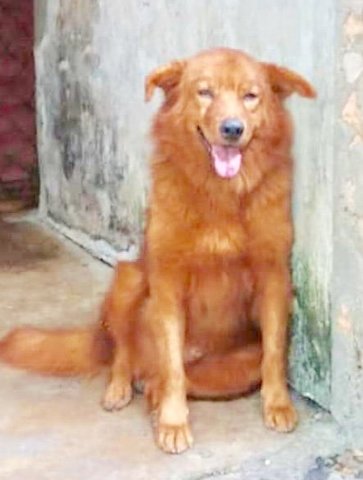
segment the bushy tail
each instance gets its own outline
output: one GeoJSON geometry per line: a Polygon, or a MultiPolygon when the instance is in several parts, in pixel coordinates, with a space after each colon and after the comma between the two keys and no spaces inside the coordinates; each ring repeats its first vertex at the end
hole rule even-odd
{"type": "Polygon", "coordinates": [[[66,376],[88,374],[94,374],[101,368],[102,364],[107,363],[112,348],[107,343],[107,339],[102,331],[94,327],[74,329],[44,330],[30,327],[24,327],[12,331],[0,341],[0,360],[15,367],[33,371],[46,375],[53,375],[66,376]]]}

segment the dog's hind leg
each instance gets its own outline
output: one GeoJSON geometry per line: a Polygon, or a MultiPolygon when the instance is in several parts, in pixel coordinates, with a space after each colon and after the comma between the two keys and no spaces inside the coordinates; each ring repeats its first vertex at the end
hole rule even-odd
{"type": "Polygon", "coordinates": [[[261,372],[262,350],[261,345],[257,343],[226,353],[207,356],[197,361],[186,366],[187,388],[187,393],[189,397],[203,399],[224,399],[248,393],[257,387],[261,381],[261,372]]]}
{"type": "Polygon", "coordinates": [[[101,314],[101,321],[103,328],[107,330],[113,341],[114,348],[110,379],[102,401],[103,407],[109,411],[121,409],[131,401],[132,397],[133,355],[133,332],[138,315],[140,307],[147,291],[147,287],[141,262],[120,262],[117,267],[113,283],[104,303],[101,314]]]}

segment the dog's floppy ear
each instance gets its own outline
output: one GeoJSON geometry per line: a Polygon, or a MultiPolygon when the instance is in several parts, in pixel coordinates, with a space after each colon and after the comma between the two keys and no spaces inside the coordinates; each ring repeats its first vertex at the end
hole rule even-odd
{"type": "Polygon", "coordinates": [[[264,63],[263,65],[266,70],[272,90],[282,98],[284,99],[294,93],[296,93],[304,97],[311,98],[316,97],[316,92],[312,85],[301,76],[298,74],[286,68],[272,64],[264,63]]]}
{"type": "Polygon", "coordinates": [[[155,88],[158,87],[162,89],[166,95],[178,84],[182,75],[185,65],[185,61],[174,61],[163,66],[158,68],[152,72],[146,77],[145,84],[145,100],[148,101],[152,98],[155,88]]]}

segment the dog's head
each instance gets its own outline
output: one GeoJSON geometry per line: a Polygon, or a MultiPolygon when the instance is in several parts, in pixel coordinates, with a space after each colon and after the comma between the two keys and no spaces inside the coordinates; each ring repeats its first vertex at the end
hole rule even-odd
{"type": "Polygon", "coordinates": [[[283,115],[283,100],[293,93],[312,98],[316,95],[313,87],[299,75],[285,68],[256,61],[242,52],[230,49],[214,49],[199,54],[187,60],[175,61],[152,72],[146,79],[146,100],[150,99],[157,86],[165,92],[164,114],[178,115],[177,126],[188,134],[188,138],[194,139],[202,145],[209,157],[217,175],[223,178],[231,178],[237,175],[240,170],[244,156],[254,138],[271,135],[283,115]]]}

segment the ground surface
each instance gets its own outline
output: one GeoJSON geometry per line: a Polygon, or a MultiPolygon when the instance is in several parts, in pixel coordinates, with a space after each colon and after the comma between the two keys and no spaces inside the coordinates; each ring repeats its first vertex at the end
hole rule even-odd
{"type": "MultiPolygon", "coordinates": [[[[105,376],[91,379],[63,379],[45,378],[0,366],[1,389],[0,402],[0,480],[192,480],[214,478],[226,480],[330,480],[363,478],[363,452],[347,452],[344,437],[329,415],[301,399],[297,399],[301,422],[296,432],[286,435],[267,431],[263,426],[260,414],[260,399],[258,394],[246,399],[218,403],[206,402],[191,402],[191,416],[196,443],[195,448],[180,456],[170,456],[160,453],[153,444],[151,430],[143,401],[140,397],[120,413],[105,413],[99,404],[105,382],[105,376]]],[[[4,333],[14,325],[25,324],[50,326],[80,324],[95,321],[99,303],[110,279],[111,269],[79,249],[38,224],[32,216],[0,221],[0,334],[4,333]]]]}

